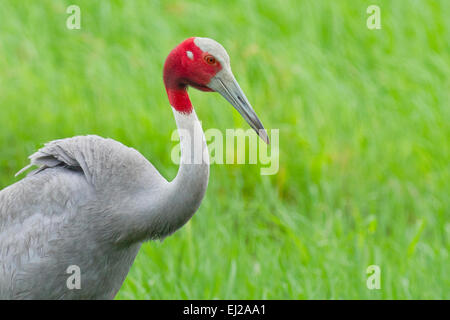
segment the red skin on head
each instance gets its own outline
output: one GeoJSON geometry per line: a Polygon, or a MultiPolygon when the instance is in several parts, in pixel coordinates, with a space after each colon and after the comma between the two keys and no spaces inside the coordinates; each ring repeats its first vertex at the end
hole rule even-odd
{"type": "Polygon", "coordinates": [[[187,91],[187,85],[191,86],[203,91],[213,91],[207,87],[210,81],[222,68],[221,64],[217,61],[213,64],[209,64],[203,59],[208,53],[201,50],[194,42],[194,38],[188,38],[172,50],[169,54],[165,62],[163,74],[164,81],[170,104],[179,112],[188,113],[192,112],[192,106],[187,91]],[[187,50],[193,53],[193,60],[187,56],[187,50]]]}

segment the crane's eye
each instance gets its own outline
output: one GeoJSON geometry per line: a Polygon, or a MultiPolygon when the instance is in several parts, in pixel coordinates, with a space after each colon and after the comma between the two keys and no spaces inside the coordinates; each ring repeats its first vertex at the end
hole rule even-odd
{"type": "Polygon", "coordinates": [[[215,64],[216,63],[216,59],[211,55],[206,55],[204,58],[204,59],[206,62],[207,63],[211,65],[215,64]]]}

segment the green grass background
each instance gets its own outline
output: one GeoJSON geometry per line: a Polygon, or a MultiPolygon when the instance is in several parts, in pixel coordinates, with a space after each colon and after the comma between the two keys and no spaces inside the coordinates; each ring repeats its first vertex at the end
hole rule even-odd
{"type": "MultiPolygon", "coordinates": [[[[206,36],[216,39],[227,48],[235,75],[267,129],[280,129],[280,171],[274,176],[260,176],[260,165],[213,165],[206,197],[193,219],[174,235],[161,242],[151,242],[143,246],[117,298],[122,299],[407,299],[450,298],[449,246],[450,238],[449,164],[450,120],[450,1],[271,1],[79,1],[48,1],[0,0],[0,188],[15,182],[14,173],[27,164],[27,156],[48,141],[76,135],[95,134],[113,138],[139,150],[170,180],[175,176],[178,167],[170,161],[170,150],[177,144],[169,139],[175,125],[162,82],[162,68],[167,52],[183,39],[192,36],[206,36]],[[82,16],[82,30],[67,30],[65,10],[69,4],[79,4],[82,16]],[[375,3],[381,7],[382,30],[368,30],[366,7],[375,3]],[[381,267],[381,290],[368,290],[366,268],[373,263],[381,267]]],[[[204,128],[249,128],[220,95],[189,90],[204,128]]]]}

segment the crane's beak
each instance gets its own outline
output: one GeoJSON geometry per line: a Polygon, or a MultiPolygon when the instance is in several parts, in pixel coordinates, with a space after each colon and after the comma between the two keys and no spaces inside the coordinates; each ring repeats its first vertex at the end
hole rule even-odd
{"type": "Polygon", "coordinates": [[[245,95],[230,70],[223,69],[213,77],[208,85],[209,88],[221,94],[241,115],[256,132],[261,139],[268,144],[270,143],[267,133],[264,127],[254,111],[245,95]]]}

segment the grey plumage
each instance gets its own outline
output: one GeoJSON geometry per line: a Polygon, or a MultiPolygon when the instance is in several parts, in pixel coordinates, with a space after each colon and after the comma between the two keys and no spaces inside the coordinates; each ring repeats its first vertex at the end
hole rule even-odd
{"type": "Polygon", "coordinates": [[[137,151],[113,140],[92,136],[83,136],[50,142],[30,157],[31,164],[39,167],[24,179],[0,191],[0,299],[98,299],[113,298],[123,282],[143,241],[167,236],[183,225],[197,209],[205,192],[209,172],[206,164],[181,166],[176,179],[171,184],[137,151]],[[180,201],[175,201],[173,195],[186,193],[179,189],[184,170],[195,179],[195,172],[203,172],[197,183],[190,184],[196,197],[186,196],[180,201]],[[67,288],[66,281],[70,275],[66,271],[70,265],[79,266],[81,271],[81,290],[67,288]]]}

